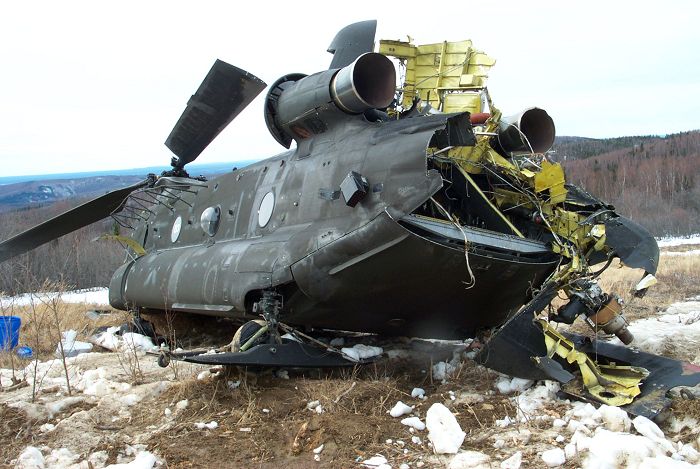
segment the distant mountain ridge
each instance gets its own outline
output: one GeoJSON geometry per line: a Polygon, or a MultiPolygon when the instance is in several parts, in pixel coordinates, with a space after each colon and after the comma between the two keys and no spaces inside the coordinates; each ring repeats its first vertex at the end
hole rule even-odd
{"type": "MultiPolygon", "coordinates": [[[[169,167],[148,167],[109,171],[104,171],[26,176],[1,177],[0,183],[0,212],[4,212],[46,205],[71,198],[89,198],[96,197],[110,191],[133,184],[145,178],[147,174],[152,173],[159,174],[169,167]]],[[[211,177],[230,171],[235,167],[243,167],[253,162],[253,160],[223,163],[191,164],[187,169],[191,175],[202,175],[211,177]]]]}
{"type": "MultiPolygon", "coordinates": [[[[138,176],[143,178],[150,173],[159,174],[163,171],[171,169],[170,166],[153,166],[149,167],[121,169],[65,173],[31,175],[9,176],[0,177],[0,186],[4,185],[30,181],[39,182],[51,180],[56,180],[79,179],[91,177],[112,176],[138,176]]],[[[193,163],[187,166],[188,172],[192,175],[208,175],[221,174],[230,170],[235,167],[244,167],[258,160],[245,160],[235,162],[193,163]]]]}

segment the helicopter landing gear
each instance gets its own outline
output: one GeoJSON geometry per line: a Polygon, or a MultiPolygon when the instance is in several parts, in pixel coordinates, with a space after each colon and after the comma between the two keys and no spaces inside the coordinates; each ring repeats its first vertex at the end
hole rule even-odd
{"type": "MultiPolygon", "coordinates": [[[[261,314],[262,319],[248,321],[237,330],[230,344],[213,352],[205,349],[166,353],[170,359],[210,365],[231,365],[264,368],[283,368],[287,367],[302,368],[344,367],[371,362],[372,359],[359,360],[350,359],[341,352],[279,321],[279,317],[283,306],[283,298],[281,294],[271,290],[262,291],[261,299],[253,305],[253,312],[261,314]],[[295,339],[281,338],[280,331],[294,335],[295,339]],[[304,344],[302,340],[309,342],[304,344]]],[[[159,362],[165,362],[165,358],[159,358],[159,362]]]]}
{"type": "Polygon", "coordinates": [[[262,297],[253,307],[253,312],[258,312],[262,315],[268,329],[268,332],[270,336],[270,343],[282,344],[282,341],[279,332],[279,316],[283,306],[283,298],[281,294],[271,290],[264,290],[262,296],[262,297]]]}

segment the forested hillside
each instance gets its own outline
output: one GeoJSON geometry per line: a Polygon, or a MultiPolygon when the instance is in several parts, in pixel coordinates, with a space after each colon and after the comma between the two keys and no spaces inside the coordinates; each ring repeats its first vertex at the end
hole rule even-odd
{"type": "MultiPolygon", "coordinates": [[[[64,282],[69,288],[84,288],[108,285],[112,273],[125,259],[124,251],[118,243],[111,241],[93,241],[100,235],[111,230],[113,221],[110,217],[105,220],[94,224],[46,244],[26,254],[0,264],[0,292],[11,294],[35,289],[42,284],[45,279],[64,282]]],[[[0,214],[0,240],[5,240],[83,202],[83,199],[71,199],[67,201],[61,201],[47,207],[19,210],[0,214]]]]}
{"type": "Polygon", "coordinates": [[[686,234],[700,232],[700,130],[659,137],[629,137],[601,140],[571,137],[561,137],[555,144],[555,159],[563,163],[569,181],[582,186],[592,193],[615,206],[619,212],[637,221],[649,229],[657,236],[686,234]]]}

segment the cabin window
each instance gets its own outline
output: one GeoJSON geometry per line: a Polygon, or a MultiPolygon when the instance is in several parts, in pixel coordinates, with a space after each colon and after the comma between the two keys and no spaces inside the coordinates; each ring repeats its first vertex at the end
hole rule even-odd
{"type": "Polygon", "coordinates": [[[217,205],[216,207],[209,207],[205,209],[202,213],[200,220],[201,226],[204,232],[210,236],[214,236],[218,230],[220,218],[220,209],[217,205]]]}
{"type": "Polygon", "coordinates": [[[181,231],[182,223],[182,217],[178,216],[175,220],[172,227],[171,234],[171,242],[174,243],[178,240],[181,231]]]}
{"type": "Polygon", "coordinates": [[[261,202],[259,207],[258,214],[259,218],[258,223],[261,228],[266,226],[270,220],[273,212],[275,200],[273,192],[268,192],[263,198],[261,202]]]}

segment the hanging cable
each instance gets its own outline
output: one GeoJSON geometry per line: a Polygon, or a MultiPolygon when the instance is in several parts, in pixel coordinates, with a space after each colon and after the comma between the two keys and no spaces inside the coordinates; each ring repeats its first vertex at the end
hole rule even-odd
{"type": "Polygon", "coordinates": [[[466,289],[470,289],[475,286],[476,280],[470,265],[470,262],[468,252],[469,241],[465,232],[459,223],[454,220],[454,219],[444,207],[431,196],[430,199],[448,219],[451,222],[459,229],[462,234],[464,238],[464,250],[467,270],[470,277],[468,282],[464,282],[466,285],[466,289]]]}

